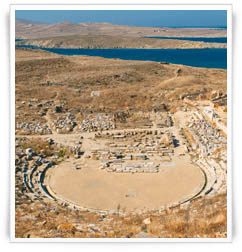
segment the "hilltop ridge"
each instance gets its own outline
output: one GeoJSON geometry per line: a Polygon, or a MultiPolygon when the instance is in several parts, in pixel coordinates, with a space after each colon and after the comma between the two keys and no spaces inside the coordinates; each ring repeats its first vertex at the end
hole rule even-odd
{"type": "Polygon", "coordinates": [[[93,49],[130,48],[158,49],[184,49],[207,48],[226,48],[226,43],[208,43],[200,41],[192,41],[172,39],[162,39],[144,38],[126,37],[103,35],[98,36],[94,35],[72,35],[70,36],[53,37],[38,39],[32,39],[21,41],[16,42],[16,44],[21,45],[31,45],[46,48],[74,48],[78,49],[80,48],[89,49],[93,49]]]}
{"type": "Polygon", "coordinates": [[[53,24],[42,24],[34,22],[25,21],[18,19],[15,24],[16,34],[16,38],[28,39],[52,37],[72,35],[110,35],[115,36],[138,37],[152,36],[169,37],[226,37],[227,31],[222,29],[208,28],[167,28],[147,27],[143,27],[122,25],[107,23],[80,23],[76,24],[74,23],[64,22],[53,24]]]}

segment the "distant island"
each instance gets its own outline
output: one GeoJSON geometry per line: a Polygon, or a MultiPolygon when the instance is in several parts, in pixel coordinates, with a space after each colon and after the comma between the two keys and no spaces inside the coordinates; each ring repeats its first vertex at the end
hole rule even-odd
{"type": "Polygon", "coordinates": [[[193,41],[173,39],[159,39],[149,38],[127,37],[115,36],[101,35],[97,36],[91,35],[92,36],[84,35],[72,35],[70,36],[52,37],[48,38],[36,39],[31,39],[20,41],[16,41],[16,45],[31,45],[40,47],[45,48],[73,48],[77,49],[81,48],[86,49],[101,49],[128,48],[161,49],[184,49],[207,48],[226,48],[226,43],[208,43],[200,41],[193,41]]]}
{"type": "Polygon", "coordinates": [[[226,37],[227,33],[226,29],[208,28],[170,28],[148,27],[144,27],[121,25],[114,24],[108,23],[79,23],[77,24],[68,22],[64,22],[53,24],[41,24],[33,22],[32,23],[17,19],[15,26],[16,34],[16,38],[30,39],[54,37],[60,36],[75,35],[96,35],[94,36],[101,35],[117,36],[132,37],[158,36],[163,37],[226,37]]]}

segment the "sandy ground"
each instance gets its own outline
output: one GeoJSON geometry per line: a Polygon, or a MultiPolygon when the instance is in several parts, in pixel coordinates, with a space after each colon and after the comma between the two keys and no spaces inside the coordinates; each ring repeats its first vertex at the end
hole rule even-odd
{"type": "Polygon", "coordinates": [[[200,191],[204,183],[204,177],[199,168],[191,164],[186,157],[176,157],[171,163],[171,165],[163,165],[160,172],[155,174],[147,173],[136,174],[124,173],[110,173],[106,171],[98,169],[99,161],[89,161],[87,165],[80,170],[74,170],[72,162],[78,162],[71,160],[68,162],[64,162],[59,166],[49,171],[49,185],[54,193],[66,200],[70,200],[78,205],[90,208],[106,210],[117,209],[118,205],[123,209],[129,210],[146,208],[151,209],[158,208],[185,199],[186,197],[194,195],[200,191]]]}

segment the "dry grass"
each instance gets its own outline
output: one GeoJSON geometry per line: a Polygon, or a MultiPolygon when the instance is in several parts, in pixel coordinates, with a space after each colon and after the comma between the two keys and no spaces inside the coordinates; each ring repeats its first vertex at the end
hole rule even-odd
{"type": "Polygon", "coordinates": [[[68,148],[63,146],[60,148],[59,146],[58,148],[56,144],[50,144],[49,141],[41,138],[21,138],[20,141],[20,148],[23,149],[31,148],[34,153],[38,154],[42,154],[48,157],[49,156],[56,155],[60,158],[62,158],[66,155],[71,155],[68,148]]]}
{"type": "Polygon", "coordinates": [[[37,98],[39,101],[57,99],[61,102],[66,104],[66,109],[77,109],[85,111],[103,111],[108,112],[125,111],[128,109],[136,111],[139,110],[145,111],[154,109],[155,104],[164,103],[168,105],[180,100],[181,95],[191,92],[203,91],[205,95],[210,93],[212,89],[220,89],[226,92],[226,70],[195,68],[183,66],[160,64],[156,62],[127,61],[116,59],[104,59],[99,57],[77,56],[58,56],[51,53],[29,52],[29,61],[28,54],[23,50],[17,48],[16,53],[17,62],[16,63],[16,101],[20,102],[28,97],[28,99],[37,98]],[[100,97],[90,97],[91,92],[98,90],[100,91],[100,97]],[[40,86],[40,83],[44,83],[48,78],[53,86],[40,86]],[[176,76],[178,66],[181,70],[178,78],[171,81],[167,81],[176,76]],[[21,55],[25,57],[21,62],[21,55]]]}
{"type": "Polygon", "coordinates": [[[227,210],[226,203],[226,195],[224,194],[207,199],[199,199],[191,203],[189,207],[185,209],[173,209],[159,213],[153,212],[142,214],[128,214],[127,216],[117,215],[101,215],[84,211],[75,211],[56,205],[36,202],[29,205],[24,204],[19,206],[16,211],[16,237],[58,237],[69,238],[80,237],[84,238],[88,237],[97,238],[101,237],[118,238],[122,237],[129,238],[136,237],[140,232],[144,232],[153,237],[174,238],[194,238],[198,237],[203,238],[207,237],[216,238],[226,237],[227,231],[227,219],[226,214],[227,210]],[[151,223],[146,225],[143,220],[150,217],[151,223]],[[21,216],[29,216],[28,221],[21,220],[21,216]],[[94,231],[90,230],[89,224],[95,224],[94,231]]]}

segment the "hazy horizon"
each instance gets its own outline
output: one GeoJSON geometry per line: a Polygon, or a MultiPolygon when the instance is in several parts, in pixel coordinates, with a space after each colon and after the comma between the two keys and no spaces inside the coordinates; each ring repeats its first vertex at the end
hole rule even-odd
{"type": "Polygon", "coordinates": [[[227,27],[227,12],[222,10],[165,10],[159,10],[145,11],[141,10],[137,11],[133,10],[124,10],[126,11],[118,10],[105,11],[95,10],[82,10],[84,11],[75,10],[71,11],[67,10],[16,10],[16,19],[18,19],[33,23],[52,24],[65,22],[76,23],[108,23],[133,26],[168,27],[187,27],[210,28],[222,28],[227,27]]]}

